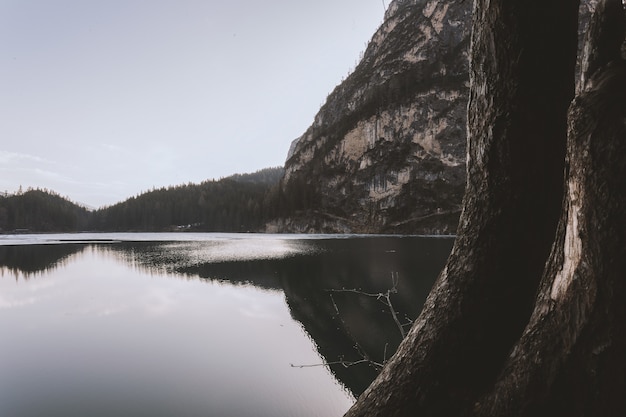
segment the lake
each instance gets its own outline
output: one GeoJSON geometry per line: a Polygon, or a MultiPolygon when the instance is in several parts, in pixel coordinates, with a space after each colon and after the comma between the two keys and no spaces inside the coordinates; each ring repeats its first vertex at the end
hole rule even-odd
{"type": "Polygon", "coordinates": [[[0,242],[0,416],[14,417],[131,416],[164,416],[284,417],[341,416],[374,378],[381,364],[392,355],[423,303],[453,244],[451,238],[382,236],[224,234],[120,234],[3,235],[0,242]]]}

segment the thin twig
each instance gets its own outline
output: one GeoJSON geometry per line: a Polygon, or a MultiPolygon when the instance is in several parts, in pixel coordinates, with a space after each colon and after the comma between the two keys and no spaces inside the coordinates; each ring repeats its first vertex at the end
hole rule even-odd
{"type": "MultiPolygon", "coordinates": [[[[377,299],[387,306],[390,310],[392,317],[398,328],[403,340],[406,336],[406,332],[402,324],[399,319],[396,311],[391,300],[391,294],[395,294],[398,292],[397,288],[399,281],[399,277],[398,272],[391,272],[392,287],[384,293],[369,293],[355,289],[328,289],[327,292],[349,293],[353,293],[377,299]]],[[[333,303],[338,315],[339,313],[338,308],[333,298],[333,303]]]]}
{"type": "Polygon", "coordinates": [[[376,367],[381,368],[383,367],[383,364],[378,363],[365,358],[357,361],[342,361],[324,362],[317,364],[302,365],[298,365],[290,364],[291,368],[308,368],[324,366],[337,365],[341,365],[346,368],[357,365],[365,363],[376,366],[376,367]]]}

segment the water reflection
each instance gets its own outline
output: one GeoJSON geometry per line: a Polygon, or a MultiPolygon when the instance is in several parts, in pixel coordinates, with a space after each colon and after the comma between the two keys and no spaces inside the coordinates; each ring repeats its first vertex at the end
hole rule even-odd
{"type": "MultiPolygon", "coordinates": [[[[213,242],[198,244],[188,242],[162,245],[151,243],[108,246],[111,251],[119,251],[126,261],[156,271],[174,271],[180,275],[283,291],[293,318],[300,322],[337,378],[356,396],[360,395],[376,376],[380,369],[373,363],[382,363],[394,353],[403,337],[389,308],[378,298],[366,294],[384,294],[395,286],[392,277],[397,278],[397,293],[390,295],[392,307],[402,325],[409,327],[412,320],[417,317],[434,280],[444,264],[452,245],[451,239],[382,237],[378,238],[329,239],[281,242],[280,251],[286,255],[281,257],[259,256],[259,251],[242,261],[207,262],[206,259],[222,259],[212,251],[217,247],[217,254],[229,252],[213,242]],[[345,363],[361,362],[347,367],[345,363]],[[346,289],[354,292],[337,291],[346,289]]],[[[264,250],[272,244],[265,242],[264,250]]]]}
{"type": "Polygon", "coordinates": [[[36,279],[24,280],[0,279],[0,333],[11,336],[3,339],[0,362],[0,415],[15,417],[127,416],[148,415],[152,417],[188,416],[311,417],[318,415],[341,415],[353,401],[324,369],[298,370],[289,367],[289,362],[308,362],[320,360],[300,326],[291,319],[282,292],[261,290],[251,285],[239,286],[182,274],[146,273],[118,260],[111,248],[99,245],[89,245],[64,266],[51,269],[36,279]]]}
{"type": "MultiPolygon", "coordinates": [[[[0,246],[0,267],[29,277],[38,271],[47,271],[66,265],[74,256],[86,252],[108,256],[143,273],[240,286],[251,286],[275,292],[282,291],[293,319],[297,320],[310,336],[335,377],[357,397],[380,371],[373,363],[382,363],[392,355],[402,338],[398,322],[407,328],[419,313],[426,297],[452,246],[451,239],[380,237],[376,238],[284,240],[270,239],[173,242],[121,242],[113,244],[71,244],[19,246],[0,246]],[[385,294],[395,286],[392,277],[397,279],[397,293],[389,295],[397,321],[393,317],[391,309],[371,294],[385,294]],[[348,362],[360,362],[351,366],[343,366],[348,362]]],[[[167,293],[154,292],[137,297],[146,303],[155,317],[175,307],[167,293]]],[[[240,313],[258,317],[266,314],[250,301],[248,310],[240,313]]],[[[107,311],[112,314],[123,305],[111,305],[107,311]]],[[[311,363],[294,363],[294,365],[316,365],[311,363]]]]}
{"type": "MultiPolygon", "coordinates": [[[[417,316],[429,291],[451,248],[451,241],[438,239],[384,239],[359,240],[347,245],[340,241],[325,241],[326,251],[291,264],[281,275],[281,283],[293,316],[300,322],[315,341],[319,351],[329,363],[340,361],[357,362],[367,358],[374,362],[382,363],[395,351],[402,337],[389,309],[379,299],[364,294],[385,293],[393,287],[392,275],[398,278],[398,293],[391,295],[392,306],[403,324],[407,324],[417,316]],[[334,292],[342,289],[354,289],[358,292],[334,292]]],[[[365,389],[380,370],[371,364],[362,363],[347,367],[340,364],[331,365],[332,371],[356,397],[365,389]]]]}
{"type": "Polygon", "coordinates": [[[34,245],[12,246],[0,246],[0,273],[2,276],[7,272],[15,276],[16,279],[22,278],[28,279],[41,273],[66,265],[69,259],[74,255],[80,253],[85,249],[85,245],[34,245]]]}

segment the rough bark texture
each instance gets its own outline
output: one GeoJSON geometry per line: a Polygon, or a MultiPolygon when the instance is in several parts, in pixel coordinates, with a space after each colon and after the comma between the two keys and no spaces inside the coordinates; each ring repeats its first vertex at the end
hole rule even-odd
{"type": "Polygon", "coordinates": [[[532,317],[528,326],[504,368],[503,375],[493,391],[477,408],[481,415],[534,416],[624,416],[626,411],[626,343],[623,326],[626,321],[624,280],[626,276],[625,216],[626,162],[623,157],[626,153],[626,67],[620,65],[610,69],[601,87],[590,89],[576,99],[570,110],[569,177],[567,184],[568,192],[558,234],[532,317]]]}
{"type": "Polygon", "coordinates": [[[421,315],[393,358],[366,392],[360,398],[346,416],[404,416],[408,415],[451,416],[464,414],[473,408],[474,403],[494,382],[511,348],[520,336],[530,316],[537,287],[557,227],[561,204],[566,133],[567,107],[572,98],[577,38],[576,30],[578,2],[567,0],[476,0],[474,4],[470,97],[468,117],[468,184],[456,243],[447,265],[435,284],[421,315]]]}
{"type": "Polygon", "coordinates": [[[600,1],[596,6],[596,11],[591,20],[583,44],[581,64],[581,81],[578,85],[581,92],[589,87],[588,83],[596,73],[610,62],[621,60],[621,51],[625,33],[624,20],[624,15],[622,2],[618,0],[600,1]]]}
{"type": "Polygon", "coordinates": [[[502,376],[492,391],[476,408],[478,415],[539,416],[626,416],[626,332],[622,329],[626,319],[626,243],[626,66],[619,55],[626,25],[621,0],[603,0],[599,4],[588,35],[583,77],[587,87],[573,102],[569,111],[566,192],[558,232],[530,322],[503,369],[502,376]]]}
{"type": "Polygon", "coordinates": [[[626,319],[626,105],[626,65],[620,55],[626,29],[622,0],[601,0],[590,28],[584,53],[582,90],[565,115],[573,86],[577,1],[475,0],[469,114],[468,187],[458,236],[452,255],[429,296],[424,311],[390,363],[349,412],[347,416],[626,416],[626,332],[622,329],[626,319]],[[567,131],[567,147],[562,145],[567,131]]]}

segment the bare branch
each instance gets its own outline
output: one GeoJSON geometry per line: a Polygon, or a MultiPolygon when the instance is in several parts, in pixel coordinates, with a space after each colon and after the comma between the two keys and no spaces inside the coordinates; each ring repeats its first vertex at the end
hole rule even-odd
{"type": "MultiPolygon", "coordinates": [[[[406,332],[402,324],[399,319],[391,300],[391,294],[395,294],[398,292],[397,288],[399,281],[399,273],[391,271],[392,287],[384,293],[369,293],[355,289],[330,289],[325,291],[331,292],[346,293],[352,293],[374,298],[386,305],[390,310],[392,317],[398,328],[403,340],[406,336],[406,332]]],[[[333,298],[333,303],[338,315],[339,313],[338,308],[333,298]]]]}
{"type": "Polygon", "coordinates": [[[385,365],[366,358],[360,360],[354,361],[346,361],[342,360],[330,362],[324,362],[317,364],[302,365],[298,365],[290,364],[291,368],[308,368],[324,366],[337,365],[341,365],[346,368],[357,365],[362,364],[367,364],[375,366],[377,369],[381,369],[385,365]]]}

